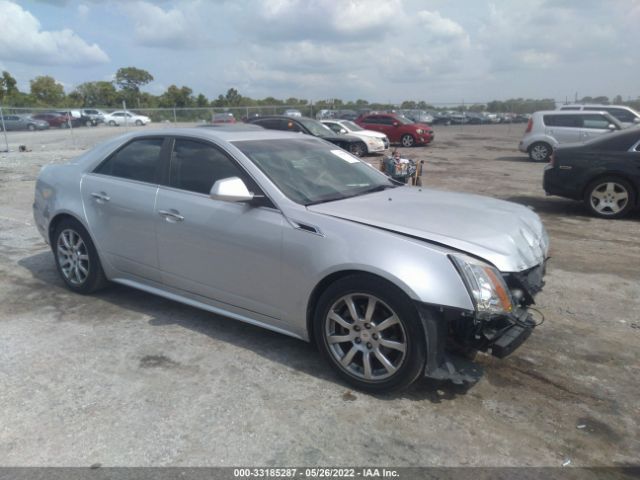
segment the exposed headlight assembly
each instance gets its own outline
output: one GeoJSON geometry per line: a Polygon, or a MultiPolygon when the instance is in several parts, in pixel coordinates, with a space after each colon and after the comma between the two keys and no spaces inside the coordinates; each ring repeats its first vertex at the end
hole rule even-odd
{"type": "Polygon", "coordinates": [[[510,293],[499,271],[490,265],[486,263],[466,255],[460,254],[452,254],[449,257],[453,262],[464,281],[475,304],[476,310],[479,314],[505,314],[511,312],[513,308],[510,293]]]}
{"type": "Polygon", "coordinates": [[[416,130],[417,134],[421,135],[424,134],[424,130],[420,128],[419,128],[416,130]]]}

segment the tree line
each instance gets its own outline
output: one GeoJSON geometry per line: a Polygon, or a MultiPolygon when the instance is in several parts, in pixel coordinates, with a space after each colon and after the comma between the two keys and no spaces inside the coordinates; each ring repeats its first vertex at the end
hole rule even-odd
{"type": "MultiPolygon", "coordinates": [[[[154,80],[153,75],[145,70],[134,67],[124,67],[117,70],[113,81],[95,81],[82,83],[66,94],[63,86],[52,77],[47,75],[39,76],[31,80],[29,92],[22,92],[18,89],[16,80],[9,72],[3,71],[0,77],[0,105],[14,107],[77,108],[88,107],[121,108],[123,100],[129,108],[135,109],[166,108],[227,108],[273,106],[289,106],[307,109],[312,104],[309,100],[292,97],[285,99],[278,99],[270,96],[262,99],[255,99],[241,95],[234,87],[212,100],[201,93],[195,95],[191,87],[170,85],[164,93],[156,96],[140,89],[154,80]]],[[[488,111],[499,113],[531,113],[537,110],[556,109],[556,100],[548,98],[542,99],[513,98],[504,101],[496,100],[483,104],[472,104],[443,107],[420,101],[407,100],[398,105],[378,103],[371,103],[363,99],[352,101],[344,101],[340,99],[330,99],[313,102],[314,109],[343,109],[358,110],[362,109],[385,110],[397,108],[427,110],[451,110],[477,112],[488,111]]],[[[584,97],[576,101],[579,103],[626,104],[640,111],[640,98],[626,101],[618,94],[611,101],[607,96],[584,97]]]]}

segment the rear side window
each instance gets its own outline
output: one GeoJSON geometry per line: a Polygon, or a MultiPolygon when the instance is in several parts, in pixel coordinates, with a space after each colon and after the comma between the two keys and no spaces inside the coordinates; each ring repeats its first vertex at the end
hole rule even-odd
{"type": "Polygon", "coordinates": [[[636,117],[633,113],[623,109],[611,108],[604,109],[620,121],[627,123],[633,123],[636,117]]]}
{"type": "Polygon", "coordinates": [[[553,127],[582,127],[582,121],[579,115],[544,115],[543,119],[546,126],[553,127]]]}
{"type": "Polygon", "coordinates": [[[586,114],[581,116],[583,123],[583,127],[587,129],[607,129],[611,121],[605,117],[601,115],[595,114],[586,114]]]}
{"type": "Polygon", "coordinates": [[[190,140],[176,139],[172,154],[170,172],[170,186],[175,188],[208,195],[212,187],[217,180],[232,177],[239,177],[246,181],[246,175],[233,160],[221,151],[210,145],[200,142],[190,140]]]}
{"type": "Polygon", "coordinates": [[[282,130],[288,130],[287,127],[286,122],[280,119],[261,119],[253,122],[252,123],[259,125],[267,129],[282,130]]]}
{"type": "Polygon", "coordinates": [[[160,161],[160,155],[164,139],[160,138],[154,138],[152,139],[142,139],[133,141],[112,155],[98,166],[93,173],[97,173],[127,179],[148,183],[157,184],[157,180],[160,161]]]}

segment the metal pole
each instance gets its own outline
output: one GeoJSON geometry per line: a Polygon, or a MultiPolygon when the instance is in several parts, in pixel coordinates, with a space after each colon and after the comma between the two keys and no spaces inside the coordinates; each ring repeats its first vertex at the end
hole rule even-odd
{"type": "Polygon", "coordinates": [[[2,151],[4,152],[9,152],[9,148],[4,119],[3,110],[1,105],[0,107],[0,120],[2,124],[2,130],[4,134],[6,149],[2,151]]]}
{"type": "Polygon", "coordinates": [[[72,121],[73,117],[70,109],[69,111],[68,109],[67,114],[69,118],[69,126],[70,134],[73,146],[75,146],[75,138],[73,134],[73,132],[72,121]]]}
{"type": "Polygon", "coordinates": [[[126,105],[126,101],[124,100],[123,99],[122,104],[124,112],[125,126],[125,131],[128,131],[128,119],[126,105]]]}
{"type": "Polygon", "coordinates": [[[177,123],[176,109],[175,104],[173,108],[174,123],[177,123]]]}

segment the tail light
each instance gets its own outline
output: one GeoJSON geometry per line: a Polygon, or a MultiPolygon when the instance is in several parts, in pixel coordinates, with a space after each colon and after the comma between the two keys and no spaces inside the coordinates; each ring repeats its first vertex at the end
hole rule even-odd
{"type": "Polygon", "coordinates": [[[532,131],[533,123],[533,118],[529,118],[528,123],[526,128],[525,133],[530,133],[532,131]]]}

